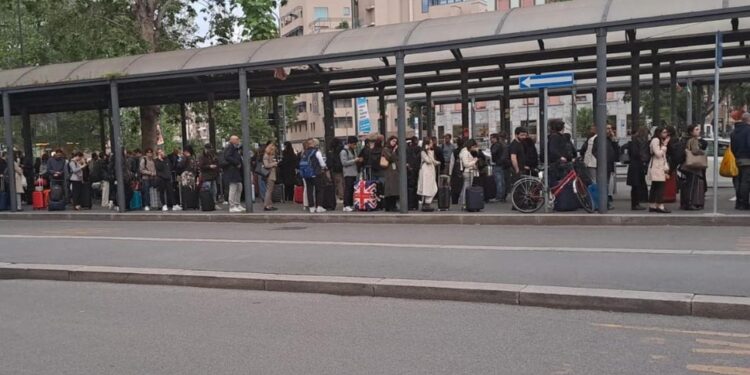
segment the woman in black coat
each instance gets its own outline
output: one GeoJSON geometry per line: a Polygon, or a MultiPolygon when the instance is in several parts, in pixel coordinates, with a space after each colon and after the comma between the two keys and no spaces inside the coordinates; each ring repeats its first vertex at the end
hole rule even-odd
{"type": "Polygon", "coordinates": [[[284,142],[284,149],[282,153],[282,158],[279,164],[279,170],[280,174],[279,179],[282,184],[284,184],[285,198],[286,201],[293,201],[294,189],[295,185],[297,185],[297,176],[296,167],[298,164],[298,159],[291,142],[284,142]]]}
{"type": "Polygon", "coordinates": [[[648,165],[650,160],[649,139],[649,133],[648,129],[641,126],[633,137],[628,147],[628,153],[630,157],[630,163],[628,167],[627,178],[627,185],[631,187],[631,209],[635,211],[646,210],[639,203],[648,201],[648,189],[645,177],[648,170],[648,165]]]}

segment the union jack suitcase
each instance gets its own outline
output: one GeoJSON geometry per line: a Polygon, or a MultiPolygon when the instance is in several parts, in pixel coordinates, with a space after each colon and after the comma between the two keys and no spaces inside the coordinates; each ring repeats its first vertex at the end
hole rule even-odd
{"type": "Polygon", "coordinates": [[[354,202],[354,209],[360,211],[372,211],[376,210],[379,202],[378,189],[378,181],[359,180],[355,183],[354,188],[353,200],[354,202]]]}

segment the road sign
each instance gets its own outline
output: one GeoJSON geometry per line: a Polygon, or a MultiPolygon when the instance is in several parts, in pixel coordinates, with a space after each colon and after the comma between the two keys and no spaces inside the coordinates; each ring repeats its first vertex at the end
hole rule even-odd
{"type": "Polygon", "coordinates": [[[525,75],[519,77],[519,85],[521,90],[526,90],[550,88],[563,87],[570,87],[575,84],[574,73],[570,72],[565,72],[561,73],[556,73],[536,75],[525,75]]]}
{"type": "Polygon", "coordinates": [[[723,67],[723,36],[722,34],[719,30],[716,35],[716,54],[715,58],[716,60],[716,67],[721,68],[723,67]]]}

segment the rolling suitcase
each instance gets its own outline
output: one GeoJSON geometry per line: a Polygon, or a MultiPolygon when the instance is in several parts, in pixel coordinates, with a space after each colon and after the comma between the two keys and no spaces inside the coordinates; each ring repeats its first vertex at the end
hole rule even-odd
{"type": "Polygon", "coordinates": [[[663,197],[663,203],[674,203],[677,199],[677,182],[678,178],[675,172],[670,172],[669,177],[665,182],[664,192],[663,197]]]}
{"type": "Polygon", "coordinates": [[[202,211],[215,211],[216,207],[215,206],[215,201],[212,195],[210,190],[206,191],[207,190],[202,190],[199,194],[200,206],[202,211]]]}
{"type": "Polygon", "coordinates": [[[66,206],[65,199],[65,194],[63,189],[62,182],[52,183],[49,195],[48,211],[61,211],[65,210],[66,206]]]}
{"type": "Polygon", "coordinates": [[[438,209],[442,211],[446,211],[450,209],[452,198],[452,194],[450,184],[450,176],[444,175],[440,175],[438,182],[438,209]]]}
{"type": "Polygon", "coordinates": [[[285,203],[285,199],[284,194],[285,190],[285,186],[284,184],[276,183],[273,190],[272,195],[272,202],[275,203],[285,203]]]}
{"type": "Polygon", "coordinates": [[[132,210],[141,210],[143,205],[141,192],[139,191],[134,191],[132,194],[129,204],[129,209],[132,210]]]}
{"type": "Polygon", "coordinates": [[[490,174],[482,178],[483,182],[484,194],[485,201],[493,200],[497,198],[497,186],[494,174],[490,174]]]}
{"type": "Polygon", "coordinates": [[[199,209],[199,196],[198,192],[191,188],[185,186],[181,186],[181,190],[182,206],[183,210],[195,210],[199,209]]]}
{"type": "Polygon", "coordinates": [[[34,210],[42,210],[47,208],[47,205],[45,199],[45,195],[43,191],[36,191],[32,192],[32,206],[34,210]]]}
{"type": "Polygon", "coordinates": [[[335,187],[333,184],[329,184],[322,187],[321,198],[321,202],[319,202],[320,206],[329,211],[336,211],[337,199],[335,193],[335,187]]]}
{"type": "Polygon", "coordinates": [[[300,185],[294,187],[294,203],[301,204],[305,203],[304,202],[304,186],[300,185]]]}
{"type": "Polygon", "coordinates": [[[467,212],[478,212],[484,209],[485,200],[484,199],[484,188],[472,186],[472,187],[467,188],[465,192],[466,208],[467,212]]]}
{"type": "Polygon", "coordinates": [[[162,206],[160,201],[158,189],[152,186],[149,190],[149,205],[150,209],[155,210],[161,209],[161,205],[162,206]]]}
{"type": "Polygon", "coordinates": [[[355,183],[353,197],[354,209],[360,211],[375,211],[377,208],[379,199],[377,190],[378,188],[377,181],[360,180],[355,183]]]}

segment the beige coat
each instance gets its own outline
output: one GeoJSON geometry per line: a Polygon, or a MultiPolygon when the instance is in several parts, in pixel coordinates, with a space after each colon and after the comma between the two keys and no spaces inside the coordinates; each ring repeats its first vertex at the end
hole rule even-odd
{"type": "Polygon", "coordinates": [[[27,182],[23,174],[23,170],[21,166],[20,166],[18,162],[13,163],[15,175],[15,186],[17,194],[21,194],[25,192],[25,186],[27,182]]]}
{"type": "Polygon", "coordinates": [[[272,155],[264,154],[263,159],[263,166],[269,170],[269,174],[266,181],[277,181],[277,171],[278,163],[272,155]]]}
{"type": "Polygon", "coordinates": [[[662,144],[658,138],[653,138],[650,144],[651,160],[648,173],[652,181],[657,182],[665,182],[669,171],[669,167],[666,156],[667,146],[662,144]]]}

